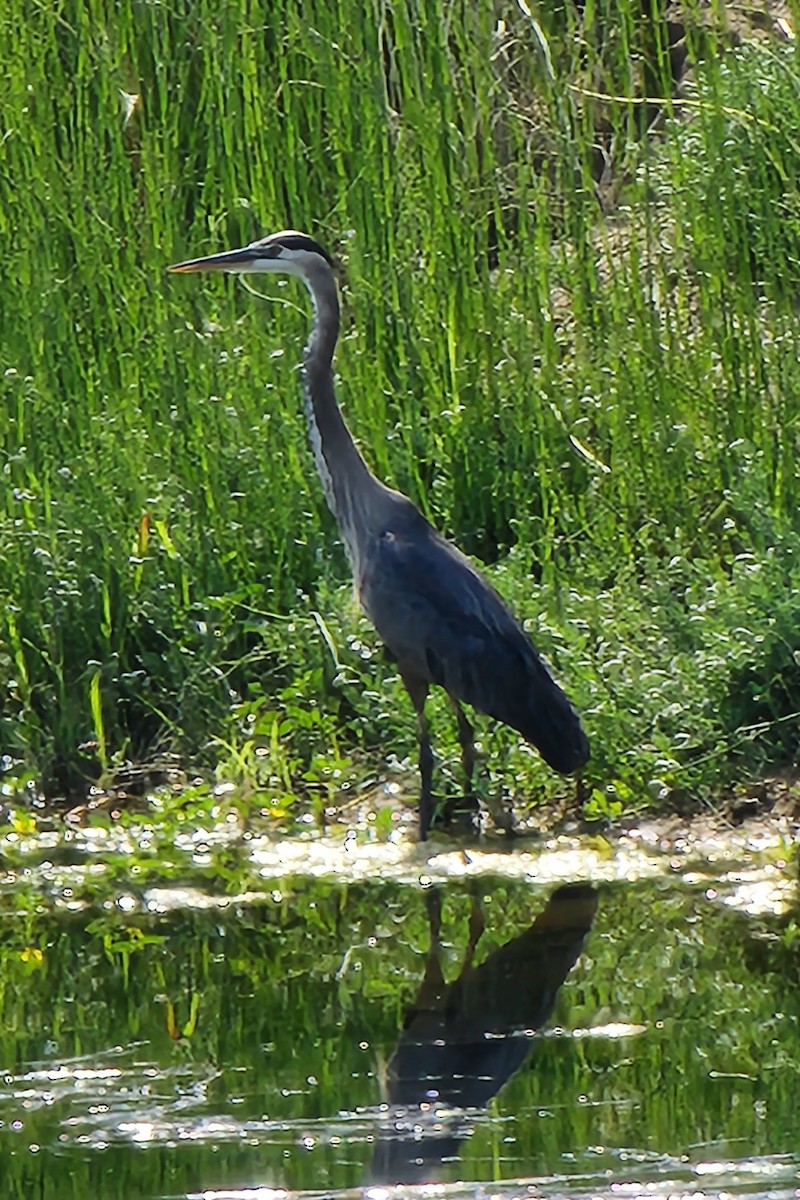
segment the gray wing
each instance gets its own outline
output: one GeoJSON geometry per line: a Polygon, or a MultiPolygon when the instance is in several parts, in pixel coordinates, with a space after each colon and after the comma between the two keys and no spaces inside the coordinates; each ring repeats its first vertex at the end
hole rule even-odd
{"type": "Polygon", "coordinates": [[[401,670],[441,686],[460,700],[514,728],[537,747],[550,765],[564,774],[584,764],[589,748],[575,711],[507,605],[464,556],[420,518],[420,525],[408,532],[385,532],[372,543],[359,588],[363,606],[401,670]]]}

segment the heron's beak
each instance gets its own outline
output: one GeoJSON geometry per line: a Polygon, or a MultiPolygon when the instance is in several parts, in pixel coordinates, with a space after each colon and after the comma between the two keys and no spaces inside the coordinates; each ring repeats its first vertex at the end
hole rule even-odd
{"type": "Polygon", "coordinates": [[[186,261],[168,266],[167,271],[174,273],[188,273],[204,271],[217,271],[240,272],[247,271],[255,259],[259,257],[258,253],[249,246],[238,250],[227,251],[209,256],[186,261]]]}

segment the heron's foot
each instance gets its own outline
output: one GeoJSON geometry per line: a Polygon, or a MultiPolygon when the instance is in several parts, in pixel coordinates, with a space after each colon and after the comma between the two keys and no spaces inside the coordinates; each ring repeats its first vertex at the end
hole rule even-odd
{"type": "Polygon", "coordinates": [[[503,833],[508,837],[514,837],[518,834],[517,823],[517,818],[510,799],[502,794],[487,795],[484,800],[487,815],[496,831],[503,833]]]}
{"type": "Polygon", "coordinates": [[[466,794],[448,797],[441,802],[437,810],[437,815],[441,823],[449,829],[455,829],[466,832],[482,832],[484,817],[484,809],[476,793],[471,791],[466,794]]]}
{"type": "Polygon", "coordinates": [[[480,803],[475,795],[459,796],[445,796],[430,794],[420,800],[419,816],[420,840],[425,841],[431,831],[452,830],[454,826],[461,828],[476,827],[482,811],[480,803]]]}

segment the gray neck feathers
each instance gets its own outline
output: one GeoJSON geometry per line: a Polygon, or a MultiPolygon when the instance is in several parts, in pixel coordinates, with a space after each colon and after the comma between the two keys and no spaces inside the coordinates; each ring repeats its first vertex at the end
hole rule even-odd
{"type": "Polygon", "coordinates": [[[306,411],[312,448],[328,506],[339,524],[351,568],[356,572],[358,563],[358,534],[364,527],[373,490],[383,490],[368,468],[355,444],[337,403],[333,384],[332,361],[340,326],[340,312],[336,282],[329,268],[321,263],[304,277],[312,299],[314,314],[313,327],[304,352],[303,380],[306,411]]]}

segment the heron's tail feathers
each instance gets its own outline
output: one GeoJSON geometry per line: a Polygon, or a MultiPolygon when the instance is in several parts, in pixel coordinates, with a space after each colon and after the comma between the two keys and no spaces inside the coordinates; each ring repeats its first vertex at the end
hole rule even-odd
{"type": "Polygon", "coordinates": [[[538,750],[545,762],[554,770],[564,775],[579,771],[589,758],[589,743],[577,713],[565,693],[552,677],[543,662],[537,657],[517,686],[494,698],[496,702],[488,713],[517,731],[538,750]]]}
{"type": "Polygon", "coordinates": [[[537,748],[545,762],[554,770],[565,775],[578,771],[586,764],[590,752],[589,741],[582,727],[578,716],[565,694],[554,684],[558,697],[553,697],[531,714],[524,727],[521,722],[517,727],[520,733],[537,748]]]}

